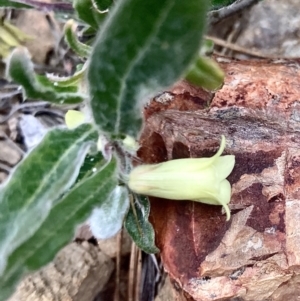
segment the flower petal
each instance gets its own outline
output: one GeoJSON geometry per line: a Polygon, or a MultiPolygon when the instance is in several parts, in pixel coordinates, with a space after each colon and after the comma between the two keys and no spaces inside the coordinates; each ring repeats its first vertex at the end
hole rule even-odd
{"type": "MultiPolygon", "coordinates": [[[[128,185],[131,190],[137,193],[152,196],[176,200],[195,199],[210,197],[211,194],[219,191],[219,182],[215,175],[215,171],[213,167],[209,167],[195,171],[191,171],[187,168],[178,168],[176,161],[180,162],[180,160],[173,160],[161,164],[153,165],[143,165],[138,167],[131,171],[129,178],[128,185]],[[173,162],[172,167],[168,163],[173,162]]],[[[193,162],[187,161],[187,164],[191,164],[194,165],[193,162]]]]}
{"type": "Polygon", "coordinates": [[[235,156],[233,155],[225,155],[227,156],[217,157],[214,163],[214,167],[216,172],[216,178],[220,180],[218,181],[221,181],[225,179],[229,176],[233,169],[235,164],[235,156]]]}
{"type": "Polygon", "coordinates": [[[230,203],[231,195],[231,186],[228,180],[225,180],[220,183],[220,192],[219,199],[220,205],[222,205],[226,213],[227,219],[226,217],[227,222],[230,218],[230,210],[228,206],[229,201],[230,203]]]}

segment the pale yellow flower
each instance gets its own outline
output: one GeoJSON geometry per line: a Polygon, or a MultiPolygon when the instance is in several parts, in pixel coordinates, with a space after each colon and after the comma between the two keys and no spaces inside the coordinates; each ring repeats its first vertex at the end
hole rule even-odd
{"type": "Polygon", "coordinates": [[[231,155],[221,156],[226,144],[224,135],[222,137],[221,144],[217,153],[212,158],[192,158],[172,160],[167,162],[151,165],[142,165],[133,169],[129,175],[128,186],[134,193],[175,200],[191,200],[212,205],[222,205],[226,212],[228,221],[230,218],[230,211],[228,206],[231,196],[231,188],[230,183],[226,179],[233,169],[235,162],[235,156],[231,155]]]}

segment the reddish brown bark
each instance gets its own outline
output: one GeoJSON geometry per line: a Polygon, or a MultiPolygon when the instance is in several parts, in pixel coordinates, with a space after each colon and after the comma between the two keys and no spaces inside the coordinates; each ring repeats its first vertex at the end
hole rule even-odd
{"type": "Polygon", "coordinates": [[[228,179],[232,185],[232,198],[230,204],[233,218],[227,223],[220,207],[185,201],[180,202],[151,198],[151,218],[156,232],[156,242],[161,251],[164,266],[177,286],[183,289],[184,300],[206,301],[211,300],[268,300],[272,301],[295,300],[300,294],[300,231],[298,227],[300,215],[300,99],[299,66],[297,62],[241,62],[218,59],[226,74],[225,85],[214,95],[190,86],[186,83],[180,83],[151,102],[145,110],[146,123],[140,141],[142,146],[138,153],[145,163],[155,163],[177,158],[192,157],[208,157],[214,154],[219,146],[221,134],[225,135],[227,143],[224,154],[235,154],[237,164],[228,179]]]}

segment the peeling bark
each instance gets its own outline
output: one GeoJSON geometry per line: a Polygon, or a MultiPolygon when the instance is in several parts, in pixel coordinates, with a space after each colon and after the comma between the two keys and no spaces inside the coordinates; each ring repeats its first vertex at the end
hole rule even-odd
{"type": "Polygon", "coordinates": [[[232,186],[232,196],[230,204],[232,218],[228,223],[219,206],[211,206],[194,202],[180,202],[151,198],[151,218],[155,228],[157,245],[160,249],[164,266],[170,276],[186,294],[185,300],[193,299],[198,301],[219,300],[272,301],[293,300],[300,295],[300,231],[297,227],[300,219],[300,88],[299,80],[300,70],[298,61],[258,62],[242,62],[219,58],[220,63],[226,74],[224,86],[215,95],[205,92],[181,82],[152,101],[145,109],[145,126],[141,134],[139,156],[146,163],[155,163],[178,158],[193,157],[209,157],[217,151],[221,134],[225,135],[227,143],[224,154],[232,154],[236,156],[236,164],[232,174],[228,178],[232,186]]]}

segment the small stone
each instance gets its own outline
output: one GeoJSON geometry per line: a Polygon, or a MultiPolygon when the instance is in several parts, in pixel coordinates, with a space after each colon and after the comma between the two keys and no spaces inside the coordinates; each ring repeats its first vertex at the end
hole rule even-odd
{"type": "Polygon", "coordinates": [[[4,162],[11,166],[13,166],[19,162],[21,158],[21,156],[20,152],[19,152],[8,144],[6,140],[0,140],[0,161],[4,162]]]}

